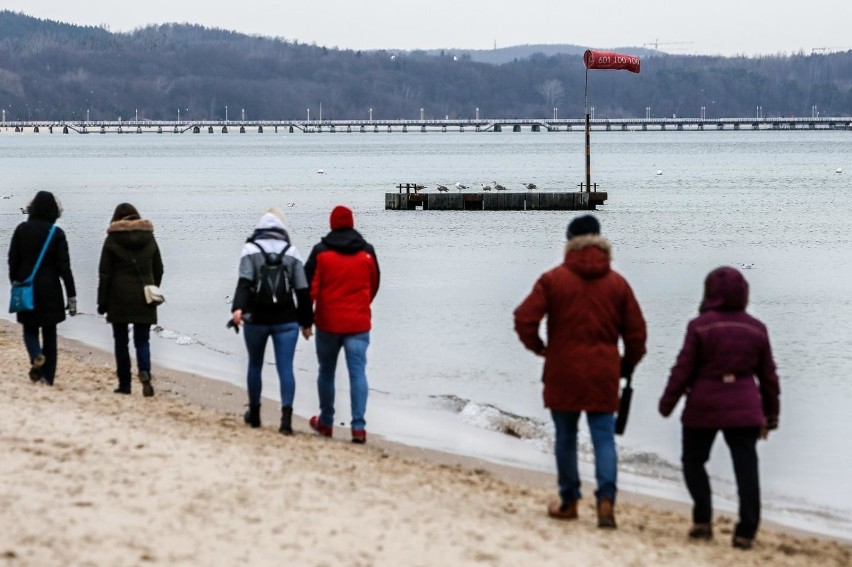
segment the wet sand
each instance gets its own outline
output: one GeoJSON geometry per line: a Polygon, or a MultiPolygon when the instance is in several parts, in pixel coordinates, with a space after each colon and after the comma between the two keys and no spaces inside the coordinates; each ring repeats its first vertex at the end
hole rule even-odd
{"type": "Polygon", "coordinates": [[[17,325],[0,322],[0,566],[117,565],[550,565],[576,563],[588,565],[801,565],[844,566],[852,564],[852,543],[769,526],[762,529],[753,550],[745,552],[730,548],[731,517],[717,518],[715,541],[704,543],[687,542],[688,509],[685,505],[622,493],[617,507],[618,531],[597,529],[592,497],[583,499],[577,522],[560,522],[546,518],[545,506],[555,496],[554,477],[391,443],[372,435],[365,447],[348,444],[348,428],[336,429],[333,441],[314,436],[303,419],[295,420],[296,435],[288,438],[277,433],[277,407],[273,401],[264,402],[264,427],[255,431],[242,424],[245,391],[226,383],[169,369],[155,368],[156,397],[143,398],[137,382],[132,396],[116,396],[112,355],[76,342],[60,339],[59,367],[54,388],[29,382],[27,358],[17,325]]]}

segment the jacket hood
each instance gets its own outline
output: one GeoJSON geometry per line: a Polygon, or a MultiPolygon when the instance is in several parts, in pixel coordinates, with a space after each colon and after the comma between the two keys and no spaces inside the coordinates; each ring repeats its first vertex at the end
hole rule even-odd
{"type": "Polygon", "coordinates": [[[707,311],[744,311],[748,301],[748,284],[743,275],[733,267],[720,267],[709,273],[705,280],[704,289],[704,295],[699,310],[702,314],[707,311]]]}
{"type": "Polygon", "coordinates": [[[247,241],[259,239],[269,239],[282,240],[288,242],[290,241],[289,236],[286,230],[286,226],[283,220],[279,216],[272,212],[266,212],[261,217],[255,227],[252,235],[247,241]]]}
{"type": "Polygon", "coordinates": [[[328,247],[344,254],[354,254],[364,249],[367,244],[362,235],[356,230],[352,228],[346,228],[331,231],[324,237],[320,240],[328,247]]]}
{"type": "Polygon", "coordinates": [[[566,244],[566,250],[565,263],[569,269],[585,279],[594,279],[602,277],[610,271],[611,251],[611,244],[599,235],[590,234],[572,237],[566,244]]]}
{"type": "Polygon", "coordinates": [[[153,235],[154,227],[152,222],[144,219],[137,219],[129,220],[123,219],[111,223],[107,229],[107,233],[113,236],[116,241],[121,247],[131,250],[140,250],[153,240],[153,235]]]}

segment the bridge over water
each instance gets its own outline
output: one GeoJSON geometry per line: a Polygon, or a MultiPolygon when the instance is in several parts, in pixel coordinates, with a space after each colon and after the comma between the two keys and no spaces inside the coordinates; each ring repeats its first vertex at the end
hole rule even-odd
{"type": "MultiPolygon", "coordinates": [[[[7,121],[0,124],[0,132],[81,134],[100,133],[209,133],[323,133],[358,132],[363,133],[394,132],[523,132],[558,132],[585,131],[585,119],[542,119],[500,118],[496,119],[393,120],[308,120],[304,121],[282,120],[229,121],[213,120],[151,121],[147,120],[87,121],[7,121]]],[[[781,130],[852,130],[852,116],[840,117],[706,118],[597,118],[590,121],[592,131],[628,131],[781,130]]]]}

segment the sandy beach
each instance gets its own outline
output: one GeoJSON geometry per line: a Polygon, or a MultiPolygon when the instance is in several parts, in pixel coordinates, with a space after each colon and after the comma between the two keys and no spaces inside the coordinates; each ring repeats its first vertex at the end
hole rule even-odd
{"type": "MultiPolygon", "coordinates": [[[[29,367],[17,324],[0,323],[0,566],[117,565],[549,565],[577,563],[589,565],[801,565],[844,566],[852,564],[852,543],[767,527],[760,532],[754,550],[744,552],[730,548],[731,518],[718,518],[714,542],[689,543],[684,535],[689,524],[687,507],[627,494],[619,495],[617,531],[598,530],[590,490],[586,489],[579,521],[567,523],[547,519],[544,507],[555,494],[554,478],[390,443],[373,435],[365,447],[348,444],[348,429],[340,427],[332,441],[314,436],[303,419],[295,421],[296,435],[287,438],[277,433],[275,402],[264,403],[264,428],[252,431],[241,422],[245,399],[243,390],[221,382],[172,370],[155,369],[156,397],[144,399],[138,386],[130,397],[115,395],[111,354],[60,338],[59,366],[54,388],[29,382],[29,367]]],[[[312,380],[299,375],[300,387],[312,387],[312,380]]]]}

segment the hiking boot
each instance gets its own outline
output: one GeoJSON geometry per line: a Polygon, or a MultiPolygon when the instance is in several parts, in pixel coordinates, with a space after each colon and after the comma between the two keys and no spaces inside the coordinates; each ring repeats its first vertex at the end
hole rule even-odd
{"type": "Polygon", "coordinates": [[[753,538],[749,538],[744,536],[734,536],[732,542],[732,547],[743,550],[748,550],[752,549],[753,545],[753,538]]]}
{"type": "Polygon", "coordinates": [[[142,384],[142,392],[144,397],[154,397],[154,391],[152,383],[152,377],[150,372],[144,371],[139,371],[139,379],[142,384]]]}
{"type": "Polygon", "coordinates": [[[548,516],[555,519],[564,520],[574,520],[578,518],[577,502],[575,501],[569,504],[563,503],[559,501],[551,501],[548,507],[548,516]]]}
{"type": "Polygon", "coordinates": [[[351,429],[351,439],[352,443],[359,444],[365,444],[367,439],[367,434],[365,430],[361,429],[351,429]]]}
{"type": "Polygon", "coordinates": [[[326,426],[322,424],[319,420],[319,416],[312,416],[309,421],[310,427],[318,434],[325,437],[332,437],[333,430],[333,426],[326,426]]]}
{"type": "Polygon", "coordinates": [[[29,371],[29,377],[31,381],[36,382],[40,381],[42,377],[41,374],[41,369],[44,365],[46,361],[44,354],[40,354],[31,360],[31,368],[29,371]]]}
{"type": "Polygon", "coordinates": [[[711,540],[713,537],[712,528],[710,523],[699,523],[693,525],[689,531],[688,534],[689,539],[698,540],[711,540]]]}
{"type": "Polygon", "coordinates": [[[261,427],[260,408],[262,407],[259,405],[250,405],[248,410],[244,414],[244,422],[253,428],[257,428],[261,427]]]}
{"type": "Polygon", "coordinates": [[[113,390],[113,393],[119,394],[130,395],[132,390],[128,387],[122,387],[120,386],[113,390]]]}
{"type": "Polygon", "coordinates": [[[597,508],[598,518],[598,528],[604,528],[614,529],[617,527],[614,512],[614,503],[610,498],[604,497],[599,500],[597,508]]]}
{"type": "Polygon", "coordinates": [[[292,414],[293,410],[291,406],[286,407],[282,407],[281,412],[281,421],[279,429],[279,432],[285,435],[293,435],[292,422],[292,414]]]}

